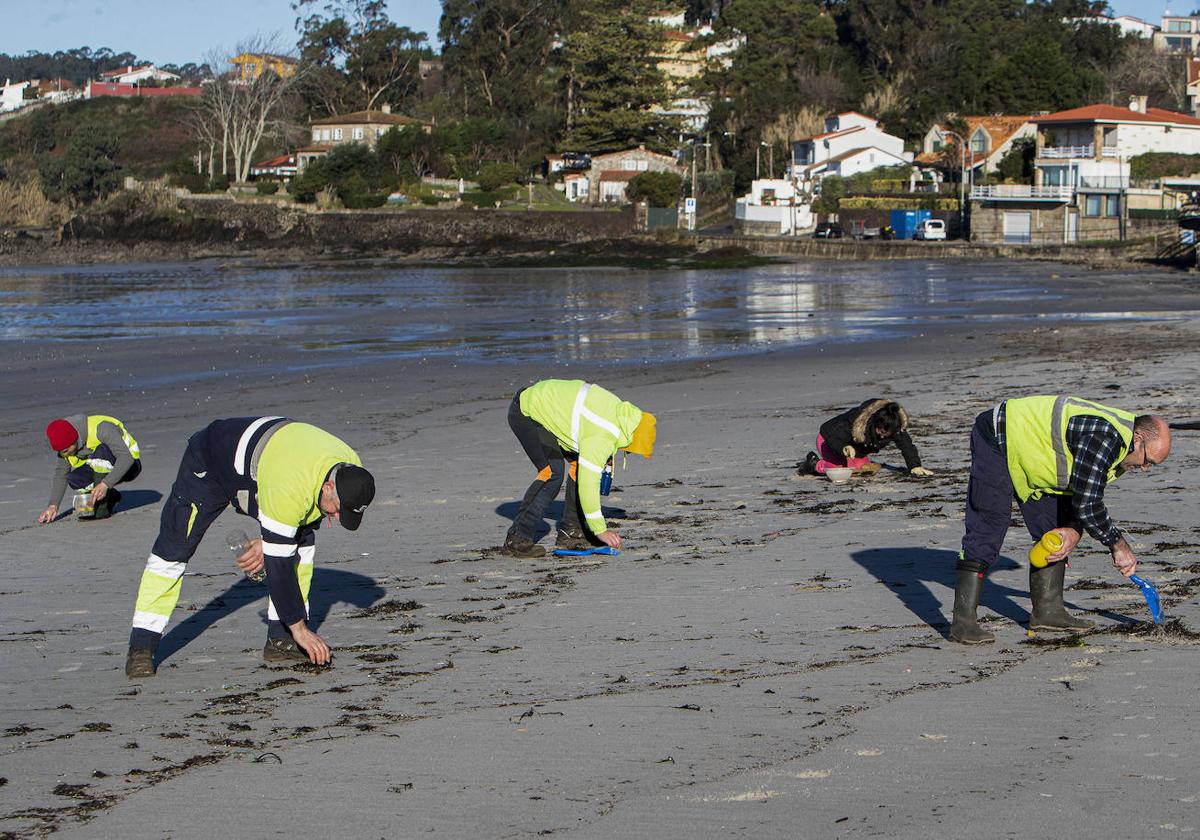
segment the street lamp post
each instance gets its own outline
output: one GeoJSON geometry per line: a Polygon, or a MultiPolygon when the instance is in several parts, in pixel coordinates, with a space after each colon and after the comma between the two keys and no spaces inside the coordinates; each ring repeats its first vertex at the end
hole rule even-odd
{"type": "Polygon", "coordinates": [[[965,142],[962,136],[953,131],[947,130],[943,130],[943,134],[956,138],[959,149],[960,163],[960,201],[959,208],[960,216],[959,220],[960,230],[960,234],[965,240],[965,197],[966,175],[966,156],[965,142]]]}

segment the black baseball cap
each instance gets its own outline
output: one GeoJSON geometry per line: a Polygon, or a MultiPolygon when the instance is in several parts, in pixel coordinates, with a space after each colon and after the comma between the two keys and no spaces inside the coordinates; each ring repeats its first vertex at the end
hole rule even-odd
{"type": "Polygon", "coordinates": [[[373,477],[368,471],[361,467],[349,464],[341,464],[335,473],[335,487],[340,505],[339,522],[345,528],[352,531],[360,526],[364,511],[374,498],[375,488],[373,477]]]}

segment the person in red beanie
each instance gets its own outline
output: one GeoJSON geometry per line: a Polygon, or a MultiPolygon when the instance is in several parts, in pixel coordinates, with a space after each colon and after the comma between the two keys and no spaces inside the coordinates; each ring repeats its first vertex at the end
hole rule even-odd
{"type": "Polygon", "coordinates": [[[110,517],[121,496],[115,484],[134,480],[141,472],[140,450],[137,442],[128,432],[121,421],[106,415],[79,415],[52,420],[47,426],[46,433],[49,444],[59,458],[53,478],[48,505],[38,518],[40,525],[52,522],[57,516],[63,495],[67,487],[89,493],[95,519],[110,517]]]}

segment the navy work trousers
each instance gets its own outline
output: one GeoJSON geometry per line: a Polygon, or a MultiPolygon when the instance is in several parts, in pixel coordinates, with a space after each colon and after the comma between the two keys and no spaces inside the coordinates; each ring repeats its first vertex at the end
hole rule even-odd
{"type": "MultiPolygon", "coordinates": [[[[970,446],[971,460],[965,515],[965,533],[962,541],[963,559],[989,566],[998,558],[1011,520],[1012,503],[1016,496],[1004,453],[999,449],[992,427],[992,414],[990,410],[979,415],[972,429],[970,446]]],[[[1035,500],[1017,501],[1029,533],[1035,543],[1047,531],[1072,524],[1074,518],[1070,503],[1070,496],[1047,494],[1035,500]]]]}

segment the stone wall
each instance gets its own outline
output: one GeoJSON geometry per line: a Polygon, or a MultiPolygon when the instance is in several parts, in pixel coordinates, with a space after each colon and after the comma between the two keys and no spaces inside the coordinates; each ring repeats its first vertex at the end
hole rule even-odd
{"type": "Polygon", "coordinates": [[[205,245],[221,244],[259,248],[279,247],[322,252],[339,251],[362,253],[431,253],[468,256],[552,248],[556,245],[625,237],[635,232],[633,210],[560,212],[469,210],[381,210],[316,212],[294,205],[191,198],[179,201],[177,211],[159,209],[149,214],[112,209],[75,218],[62,229],[64,241],[171,242],[205,245]]]}

